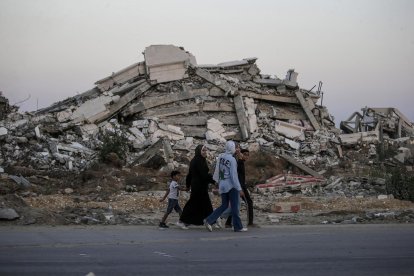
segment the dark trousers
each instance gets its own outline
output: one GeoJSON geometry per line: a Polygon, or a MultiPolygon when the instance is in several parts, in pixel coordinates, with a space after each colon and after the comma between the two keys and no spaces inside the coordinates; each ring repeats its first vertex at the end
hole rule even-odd
{"type": "MultiPolygon", "coordinates": [[[[250,196],[249,192],[247,188],[243,188],[243,191],[245,195],[244,199],[247,204],[247,213],[248,225],[254,224],[253,223],[253,202],[250,196]]],[[[229,216],[226,221],[226,225],[232,225],[232,218],[233,217],[229,216]]]]}

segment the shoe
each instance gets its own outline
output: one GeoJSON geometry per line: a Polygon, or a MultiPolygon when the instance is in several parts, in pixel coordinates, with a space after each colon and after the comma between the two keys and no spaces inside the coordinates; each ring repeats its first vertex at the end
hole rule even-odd
{"type": "Polygon", "coordinates": [[[233,232],[247,232],[248,230],[248,228],[243,228],[241,229],[236,231],[236,230],[233,232]]]}
{"type": "Polygon", "coordinates": [[[176,223],[177,226],[184,230],[188,230],[189,228],[183,223],[179,221],[176,223]]]}
{"type": "Polygon", "coordinates": [[[206,228],[209,232],[212,232],[213,230],[211,225],[209,224],[208,223],[206,219],[204,220],[204,224],[206,228]]]}
{"type": "Polygon", "coordinates": [[[164,223],[160,222],[159,227],[161,229],[166,229],[170,227],[164,223]]]}
{"type": "Polygon", "coordinates": [[[217,224],[213,224],[213,227],[216,229],[221,229],[221,227],[216,223],[217,224]]]}
{"type": "Polygon", "coordinates": [[[223,228],[223,227],[222,223],[221,218],[218,218],[216,221],[216,225],[215,223],[216,228],[223,228]]]}

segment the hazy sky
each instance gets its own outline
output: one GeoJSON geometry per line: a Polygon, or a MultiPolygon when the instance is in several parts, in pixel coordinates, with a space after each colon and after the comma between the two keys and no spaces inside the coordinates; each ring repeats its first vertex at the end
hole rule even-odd
{"type": "Polygon", "coordinates": [[[199,64],[211,64],[257,56],[257,62],[262,73],[284,78],[287,70],[293,68],[299,73],[298,80],[299,86],[308,90],[322,81],[324,94],[323,105],[327,106],[337,124],[365,106],[380,107],[396,107],[414,122],[414,0],[316,0],[250,1],[144,0],[116,0],[0,0],[0,89],[13,105],[31,95],[29,100],[19,105],[21,111],[35,110],[93,88],[96,81],[136,62],[145,60],[141,52],[150,44],[171,44],[183,47],[195,55],[199,64]]]}

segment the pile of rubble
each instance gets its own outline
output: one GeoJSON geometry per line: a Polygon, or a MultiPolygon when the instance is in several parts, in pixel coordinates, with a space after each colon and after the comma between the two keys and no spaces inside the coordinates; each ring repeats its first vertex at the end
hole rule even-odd
{"type": "Polygon", "coordinates": [[[337,139],[334,134],[339,132],[334,126],[333,119],[324,107],[315,105],[319,98],[320,90],[315,93],[299,88],[297,81],[297,73],[293,70],[289,70],[285,79],[260,74],[255,58],[251,58],[214,65],[197,65],[195,57],[181,48],[170,45],[153,45],[144,50],[145,61],[134,64],[96,82],[95,88],[33,113],[9,113],[0,124],[0,138],[3,144],[0,159],[0,167],[23,165],[39,170],[48,170],[61,169],[81,171],[97,158],[96,152],[100,147],[99,133],[119,131],[128,138],[130,151],[126,164],[137,164],[136,160],[161,139],[165,139],[163,156],[170,167],[177,167],[172,162],[173,151],[191,151],[195,144],[206,140],[213,152],[228,138],[244,142],[251,148],[267,147],[293,153],[298,152],[314,154],[328,150],[332,157],[337,156],[330,148],[329,141],[337,139]]]}
{"type": "Polygon", "coordinates": [[[340,128],[354,134],[340,134],[326,108],[316,104],[321,94],[321,86],[314,92],[301,89],[297,82],[297,72],[289,69],[284,79],[261,74],[255,62],[256,57],[213,65],[197,65],[195,57],[184,49],[170,45],[154,45],[146,48],[144,52],[145,61],[136,63],[96,82],[95,88],[33,113],[20,114],[1,107],[3,119],[0,123],[0,138],[3,144],[0,159],[0,167],[23,165],[40,170],[69,170],[82,171],[98,157],[96,153],[102,145],[99,133],[120,131],[129,141],[130,154],[128,154],[127,165],[147,161],[140,158],[147,149],[163,138],[168,142],[161,143],[164,158],[169,167],[177,167],[173,162],[176,151],[191,151],[197,144],[206,140],[213,152],[227,139],[242,141],[252,149],[266,148],[288,156],[301,157],[301,163],[311,168],[323,163],[324,167],[337,165],[342,154],[340,146],[364,142],[374,142],[364,137],[372,137],[359,131],[373,129],[378,134],[380,124],[385,132],[396,127],[398,136],[390,138],[409,137],[413,134],[413,125],[396,109],[387,109],[389,113],[397,114],[399,118],[389,118],[386,123],[379,124],[377,120],[369,118],[366,114],[382,114],[385,109],[367,109],[364,115],[353,114],[357,118],[353,129],[343,121],[340,128]]]}
{"type": "MultiPolygon", "coordinates": [[[[256,57],[212,65],[198,65],[194,56],[183,48],[170,45],[152,45],[143,50],[144,61],[135,63],[96,82],[95,87],[85,92],[34,112],[18,113],[17,107],[9,105],[7,99],[0,94],[0,170],[3,179],[8,178],[25,187],[31,184],[22,174],[14,174],[14,168],[24,168],[44,177],[54,172],[73,173],[77,175],[99,162],[99,154],[104,144],[104,136],[109,133],[125,137],[128,151],[123,161],[126,169],[144,165],[163,172],[176,168],[185,171],[197,145],[203,142],[210,150],[208,158],[213,163],[216,155],[223,150],[224,142],[229,139],[238,141],[252,152],[267,152],[286,162],[286,171],[296,167],[296,173],[279,175],[283,171],[275,171],[272,179],[255,181],[257,191],[278,193],[295,192],[311,195],[321,195],[321,186],[325,194],[360,196],[367,183],[354,182],[338,178],[328,178],[336,169],[341,168],[350,172],[358,169],[357,161],[367,164],[376,160],[379,144],[383,150],[386,145],[398,145],[398,153],[389,160],[406,165],[408,172],[413,164],[413,124],[396,108],[364,108],[363,114],[355,113],[337,129],[326,107],[317,104],[322,94],[321,82],[316,92],[300,88],[297,81],[298,73],[290,68],[284,78],[262,74],[256,64],[256,57]]],[[[384,193],[384,185],[380,183],[370,190],[369,195],[384,193]]],[[[136,187],[131,183],[124,188],[130,192],[136,192],[136,187]]]]}

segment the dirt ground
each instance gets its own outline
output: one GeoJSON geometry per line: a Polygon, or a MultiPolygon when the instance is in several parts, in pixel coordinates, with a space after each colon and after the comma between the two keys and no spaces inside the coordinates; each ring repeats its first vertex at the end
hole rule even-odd
{"type": "MultiPolygon", "coordinates": [[[[16,175],[23,175],[31,182],[29,187],[20,186],[10,179],[3,176],[0,180],[0,198],[1,208],[14,208],[20,216],[18,220],[6,221],[0,221],[0,225],[11,224],[47,224],[51,225],[66,224],[136,224],[157,225],[166,207],[166,202],[159,202],[166,189],[170,172],[141,167],[121,168],[103,164],[99,164],[78,175],[66,173],[32,171],[23,167],[14,167],[12,173],[16,175]]],[[[292,169],[285,161],[271,156],[252,153],[249,161],[246,165],[246,177],[254,203],[255,221],[259,225],[282,224],[357,223],[414,223],[414,203],[390,198],[382,199],[375,197],[366,197],[362,198],[331,196],[305,196],[301,194],[278,195],[269,193],[256,193],[253,188],[255,184],[263,183],[268,178],[292,169]],[[299,205],[300,209],[296,212],[285,211],[280,213],[274,212],[273,205],[282,203],[289,203],[299,205]]],[[[189,193],[182,191],[180,202],[182,207],[189,197],[189,193]]],[[[211,197],[214,207],[219,206],[220,198],[212,192],[211,197]]],[[[246,206],[242,205],[241,216],[246,221],[246,206]]],[[[178,215],[172,214],[169,219],[170,222],[178,221],[178,215]]],[[[212,186],[212,191],[217,187],[212,186]]],[[[183,170],[183,176],[187,173],[183,170]]]]}

